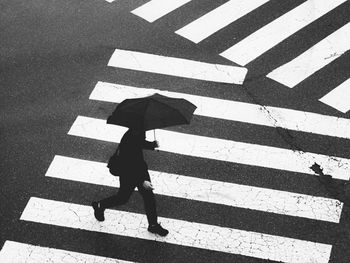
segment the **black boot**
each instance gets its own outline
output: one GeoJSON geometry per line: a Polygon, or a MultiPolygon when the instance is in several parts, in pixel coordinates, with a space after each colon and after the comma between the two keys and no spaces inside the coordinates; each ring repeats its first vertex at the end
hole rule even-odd
{"type": "Polygon", "coordinates": [[[104,209],[100,207],[100,203],[94,201],[93,203],[92,201],[92,206],[94,210],[94,214],[95,218],[99,221],[103,221],[105,220],[104,213],[104,209]]]}
{"type": "Polygon", "coordinates": [[[148,228],[148,231],[152,233],[157,234],[161,236],[166,236],[169,232],[168,230],[164,229],[161,225],[157,223],[158,224],[152,225],[151,224],[148,228]]]}

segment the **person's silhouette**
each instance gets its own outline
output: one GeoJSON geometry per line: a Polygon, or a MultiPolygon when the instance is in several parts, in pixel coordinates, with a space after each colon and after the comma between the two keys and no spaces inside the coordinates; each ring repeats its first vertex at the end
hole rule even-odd
{"type": "Polygon", "coordinates": [[[104,221],[104,209],[121,205],[127,203],[136,186],[143,199],[146,213],[149,225],[148,227],[148,231],[165,237],[169,232],[158,223],[157,218],[156,203],[154,194],[152,190],[154,189],[148,172],[148,167],[143,156],[143,149],[153,150],[159,146],[157,141],[150,142],[145,140],[145,133],[143,130],[133,129],[129,129],[124,135],[115,154],[119,154],[119,158],[122,160],[123,166],[120,170],[119,174],[120,186],[119,190],[117,194],[101,200],[92,202],[95,218],[99,221],[104,221]]]}

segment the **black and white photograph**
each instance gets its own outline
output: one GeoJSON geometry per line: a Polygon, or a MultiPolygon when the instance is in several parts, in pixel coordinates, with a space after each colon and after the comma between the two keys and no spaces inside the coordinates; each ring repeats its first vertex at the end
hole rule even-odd
{"type": "Polygon", "coordinates": [[[0,0],[0,263],[323,263],[350,263],[350,0],[25,0],[0,0]]]}

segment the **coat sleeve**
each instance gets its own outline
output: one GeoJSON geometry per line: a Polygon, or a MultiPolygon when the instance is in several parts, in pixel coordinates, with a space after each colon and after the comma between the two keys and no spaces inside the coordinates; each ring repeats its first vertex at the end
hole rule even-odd
{"type": "Polygon", "coordinates": [[[142,179],[142,181],[140,182],[149,181],[150,182],[151,181],[150,176],[148,170],[149,169],[146,169],[143,174],[142,179]]]}
{"type": "Polygon", "coordinates": [[[155,142],[151,142],[146,140],[144,140],[142,146],[143,149],[154,150],[156,146],[156,143],[155,142]]]}

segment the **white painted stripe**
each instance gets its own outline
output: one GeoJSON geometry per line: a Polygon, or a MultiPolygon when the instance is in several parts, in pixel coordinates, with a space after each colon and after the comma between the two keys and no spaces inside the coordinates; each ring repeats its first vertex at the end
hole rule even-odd
{"type": "Polygon", "coordinates": [[[247,68],[224,65],[213,64],[184,59],[180,58],[168,57],[139,52],[116,49],[113,54],[108,64],[110,66],[128,69],[175,76],[180,77],[219,82],[226,83],[242,84],[247,73],[247,68]]]}
{"type": "MultiPolygon", "coordinates": [[[[155,188],[154,192],[157,194],[193,200],[249,209],[265,212],[300,217],[337,223],[339,222],[343,205],[340,201],[333,199],[312,196],[288,192],[217,181],[155,171],[150,171],[151,178],[155,188]]],[[[61,179],[113,187],[119,187],[119,181],[114,176],[110,175],[105,163],[84,160],[56,155],[45,176],[61,179]]]]}
{"type": "Polygon", "coordinates": [[[144,19],[149,22],[153,22],[178,8],[187,3],[191,1],[192,0],[152,0],[132,11],[130,12],[144,19]]]}
{"type": "MultiPolygon", "coordinates": [[[[181,133],[164,130],[157,130],[157,139],[160,143],[160,150],[173,153],[218,160],[243,164],[270,168],[310,174],[315,174],[309,167],[316,162],[321,165],[325,174],[330,174],[334,178],[348,180],[350,175],[350,160],[345,158],[335,157],[312,153],[279,148],[233,141],[209,137],[200,136],[181,133]]],[[[118,143],[127,129],[120,126],[106,124],[106,120],[90,118],[88,117],[78,116],[76,120],[67,134],[118,143]]],[[[148,131],[146,134],[151,140],[153,132],[148,131]]]]}
{"type": "Polygon", "coordinates": [[[342,55],[350,49],[350,22],[327,37],[294,59],[269,73],[267,76],[268,77],[290,88],[292,88],[302,81],[316,72],[342,55]]]}
{"type": "Polygon", "coordinates": [[[171,92],[154,89],[140,88],[103,82],[98,82],[90,95],[90,99],[118,103],[122,102],[125,99],[142,97],[157,93],[176,98],[183,98],[188,100],[197,106],[197,108],[194,113],[196,115],[248,123],[273,127],[279,127],[292,130],[350,139],[350,120],[345,118],[341,118],[314,113],[282,108],[266,106],[262,107],[261,105],[247,103],[186,94],[182,93],[171,92]]]}
{"type": "Polygon", "coordinates": [[[291,263],[309,263],[313,262],[324,263],[329,261],[332,246],[330,245],[260,233],[185,221],[167,218],[159,218],[161,223],[171,232],[165,237],[161,237],[150,233],[146,230],[147,224],[145,215],[114,210],[105,210],[106,222],[100,223],[94,219],[92,207],[31,197],[21,217],[21,220],[72,228],[124,236],[198,248],[236,254],[258,258],[291,263]]]}
{"type": "Polygon", "coordinates": [[[301,29],[319,18],[346,1],[347,0],[308,0],[302,4],[263,27],[238,43],[221,53],[220,55],[240,65],[245,65],[252,61],[273,47],[301,29]]]}
{"type": "Polygon", "coordinates": [[[327,94],[320,99],[319,100],[324,103],[344,113],[345,113],[350,110],[350,79],[347,79],[347,80],[327,94]]]}
{"type": "Polygon", "coordinates": [[[91,262],[96,263],[126,263],[131,261],[127,261],[104,257],[86,254],[63,250],[53,248],[43,247],[22,243],[11,241],[6,241],[0,253],[0,263],[18,263],[22,262],[29,263],[83,263],[91,262]]]}
{"type": "Polygon", "coordinates": [[[201,17],[175,32],[176,33],[186,38],[195,43],[199,43],[199,42],[233,22],[240,18],[249,13],[260,6],[269,1],[270,0],[257,0],[253,1],[239,0],[231,0],[227,2],[201,17]]]}

